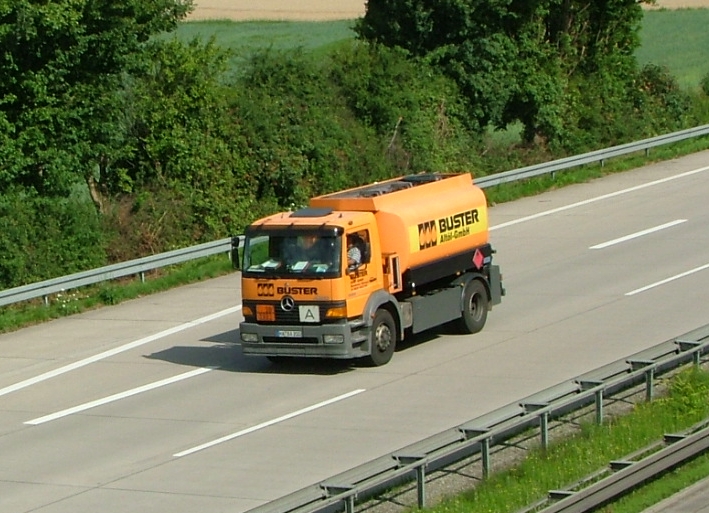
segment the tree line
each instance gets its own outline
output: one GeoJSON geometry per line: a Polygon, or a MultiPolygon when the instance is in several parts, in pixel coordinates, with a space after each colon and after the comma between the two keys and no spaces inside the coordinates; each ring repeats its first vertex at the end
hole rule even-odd
{"type": "Polygon", "coordinates": [[[193,8],[192,0],[0,0],[0,205],[0,287],[5,288],[236,234],[257,216],[303,205],[310,196],[406,173],[468,169],[478,176],[527,164],[526,159],[562,156],[699,124],[695,98],[680,89],[672,76],[659,66],[639,67],[635,59],[643,0],[368,0],[366,14],[354,24],[356,37],[316,58],[304,50],[261,50],[236,64],[230,53],[211,40],[182,41],[171,35],[193,8]],[[520,126],[521,136],[514,149],[490,146],[490,132],[520,126]]]}

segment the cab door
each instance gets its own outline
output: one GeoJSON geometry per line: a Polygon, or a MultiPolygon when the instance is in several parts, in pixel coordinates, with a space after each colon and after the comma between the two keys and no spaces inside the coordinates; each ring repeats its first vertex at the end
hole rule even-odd
{"type": "Polygon", "coordinates": [[[344,269],[343,274],[346,285],[348,310],[354,316],[361,315],[368,299],[373,292],[382,288],[382,275],[381,256],[372,248],[378,246],[373,243],[371,227],[359,227],[348,230],[345,235],[344,254],[342,259],[344,269]],[[354,254],[359,257],[358,262],[353,259],[354,254]]]}

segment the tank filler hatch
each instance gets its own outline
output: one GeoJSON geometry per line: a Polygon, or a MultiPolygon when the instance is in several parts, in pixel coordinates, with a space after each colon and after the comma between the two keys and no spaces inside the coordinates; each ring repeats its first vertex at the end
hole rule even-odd
{"type": "Polygon", "coordinates": [[[307,207],[295,211],[290,214],[290,217],[305,218],[325,217],[333,213],[333,210],[330,208],[319,208],[307,207]]]}
{"type": "Polygon", "coordinates": [[[420,185],[441,180],[447,176],[436,173],[424,173],[420,174],[410,175],[394,180],[369,185],[333,194],[328,197],[334,198],[369,198],[383,195],[414,187],[420,185]]]}

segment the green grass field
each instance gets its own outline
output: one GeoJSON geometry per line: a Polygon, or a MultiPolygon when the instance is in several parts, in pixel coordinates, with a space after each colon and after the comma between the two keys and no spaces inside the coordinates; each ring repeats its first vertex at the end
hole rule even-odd
{"type": "Polygon", "coordinates": [[[642,45],[636,55],[641,64],[652,63],[667,67],[676,78],[682,87],[693,89],[698,88],[700,80],[709,73],[709,29],[709,9],[680,9],[676,10],[646,11],[640,34],[642,45]]]}
{"type": "Polygon", "coordinates": [[[355,35],[352,29],[355,20],[328,21],[324,22],[268,21],[250,21],[240,22],[222,20],[218,21],[199,21],[183,23],[178,27],[177,36],[184,41],[197,37],[206,40],[214,36],[217,45],[234,51],[237,57],[245,57],[257,50],[271,48],[280,50],[300,48],[317,53],[325,51],[343,41],[351,40],[355,35]]]}
{"type": "MultiPolygon", "coordinates": [[[[355,20],[313,22],[283,21],[253,21],[239,22],[223,20],[219,21],[200,21],[181,23],[176,35],[186,41],[198,36],[205,40],[213,37],[220,46],[233,50],[238,58],[246,57],[255,50],[269,48],[280,50],[298,48],[319,53],[355,37],[352,27],[355,20]]],[[[683,87],[696,89],[702,77],[709,73],[709,29],[709,9],[647,10],[640,33],[642,45],[637,54],[640,64],[653,63],[667,67],[683,87]]]]}

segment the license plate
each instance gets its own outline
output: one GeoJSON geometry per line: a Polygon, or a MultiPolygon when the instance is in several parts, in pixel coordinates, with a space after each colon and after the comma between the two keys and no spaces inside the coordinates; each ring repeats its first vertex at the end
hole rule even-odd
{"type": "Polygon", "coordinates": [[[277,330],[276,332],[276,336],[278,337],[289,338],[302,338],[302,331],[300,330],[277,330]]]}

